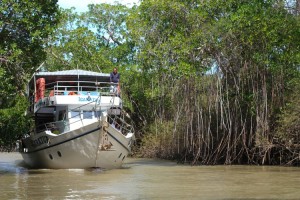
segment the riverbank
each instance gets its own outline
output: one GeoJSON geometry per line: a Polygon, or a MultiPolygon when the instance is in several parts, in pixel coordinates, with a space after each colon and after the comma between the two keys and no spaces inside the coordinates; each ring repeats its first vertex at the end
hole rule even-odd
{"type": "Polygon", "coordinates": [[[8,147],[0,146],[0,153],[7,152],[7,153],[12,152],[18,152],[18,148],[16,144],[15,146],[11,147],[8,147]]]}
{"type": "MultiPolygon", "coordinates": [[[[220,165],[226,165],[230,166],[233,165],[254,166],[272,166],[299,167],[300,163],[296,160],[292,160],[291,162],[279,164],[278,163],[270,164],[254,163],[233,163],[229,164],[223,163],[208,164],[204,164],[200,162],[196,162],[191,159],[187,159],[186,154],[176,154],[176,156],[172,155],[167,155],[165,151],[163,150],[159,151],[159,149],[157,148],[153,148],[157,150],[149,149],[147,149],[147,146],[143,146],[138,148],[134,145],[132,152],[128,157],[132,159],[158,159],[167,160],[171,162],[174,162],[178,164],[186,164],[191,166],[220,165]]],[[[0,153],[18,153],[18,148],[16,147],[10,149],[8,148],[1,148],[0,146],[0,153]]],[[[283,149],[289,153],[291,153],[292,152],[287,150],[289,149],[283,149]]],[[[282,150],[282,154],[283,156],[283,152],[282,150]]]]}

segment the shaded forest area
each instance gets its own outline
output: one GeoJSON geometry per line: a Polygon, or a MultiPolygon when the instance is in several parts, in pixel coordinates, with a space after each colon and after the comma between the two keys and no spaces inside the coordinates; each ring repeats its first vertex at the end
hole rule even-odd
{"type": "Polygon", "coordinates": [[[121,73],[122,95],[125,100],[125,107],[134,120],[137,137],[134,156],[151,157],[176,160],[193,164],[249,164],[298,165],[300,161],[300,30],[300,1],[266,0],[246,1],[242,0],[216,1],[206,0],[192,1],[170,0],[142,0],[139,5],[129,8],[120,4],[112,5],[105,4],[89,5],[89,11],[85,13],[77,13],[72,9],[63,10],[58,7],[56,0],[41,3],[35,0],[18,2],[6,0],[0,4],[0,78],[0,145],[2,150],[9,151],[15,149],[15,142],[30,129],[31,120],[24,115],[27,106],[25,91],[26,82],[35,70],[54,70],[80,69],[105,72],[110,72],[116,65],[121,73]]]}

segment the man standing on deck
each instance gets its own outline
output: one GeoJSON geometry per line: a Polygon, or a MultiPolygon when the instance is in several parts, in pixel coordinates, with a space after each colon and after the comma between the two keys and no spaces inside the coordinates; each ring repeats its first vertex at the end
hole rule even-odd
{"type": "Polygon", "coordinates": [[[110,78],[110,82],[117,83],[119,83],[120,78],[120,74],[117,72],[117,68],[115,66],[112,73],[111,71],[110,78]]]}
{"type": "Polygon", "coordinates": [[[120,79],[120,75],[117,71],[117,69],[115,66],[112,73],[111,71],[110,78],[110,82],[117,84],[118,85],[112,85],[112,92],[117,92],[118,97],[120,94],[120,82],[119,84],[120,79]]]}

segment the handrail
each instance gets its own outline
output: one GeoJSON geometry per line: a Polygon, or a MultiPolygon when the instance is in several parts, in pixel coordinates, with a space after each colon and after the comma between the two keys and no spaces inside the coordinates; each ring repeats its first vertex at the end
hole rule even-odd
{"type": "MultiPolygon", "coordinates": [[[[126,114],[122,112],[121,113],[120,117],[119,115],[108,115],[109,121],[113,122],[111,124],[117,129],[122,132],[123,135],[127,135],[126,134],[131,132],[132,134],[134,131],[134,127],[132,125],[125,121],[124,116],[126,116],[126,114]]],[[[130,117],[129,119],[131,120],[130,117]]]]}
{"type": "Polygon", "coordinates": [[[111,90],[112,86],[114,87],[118,85],[117,83],[100,82],[84,81],[57,81],[53,88],[49,88],[54,90],[54,95],[60,95],[64,93],[65,92],[75,92],[79,93],[84,92],[93,92],[95,91],[100,92],[105,95],[116,95],[117,93],[117,91],[115,91],[111,90]]]}
{"type": "MultiPolygon", "coordinates": [[[[44,96],[45,97],[50,97],[58,95],[71,95],[72,93],[78,95],[88,95],[88,91],[92,94],[96,92],[97,96],[99,92],[103,96],[119,96],[121,95],[121,91],[118,83],[107,82],[87,81],[55,81],[57,82],[53,82],[45,84],[45,89],[43,90],[44,96]]],[[[28,99],[30,103],[29,108],[29,112],[33,112],[34,105],[38,102],[35,97],[37,93],[33,93],[32,95],[28,94],[28,99]]]]}

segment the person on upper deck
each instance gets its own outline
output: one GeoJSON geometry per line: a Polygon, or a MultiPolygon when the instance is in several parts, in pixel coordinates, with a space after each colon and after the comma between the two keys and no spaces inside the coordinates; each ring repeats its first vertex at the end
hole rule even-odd
{"type": "Polygon", "coordinates": [[[110,78],[110,82],[117,83],[119,83],[120,78],[120,74],[117,72],[117,68],[115,66],[112,73],[111,71],[110,78]]]}
{"type": "Polygon", "coordinates": [[[115,66],[112,73],[111,71],[110,77],[110,81],[111,83],[115,83],[118,85],[111,85],[111,87],[110,91],[117,94],[117,96],[120,96],[120,75],[117,71],[117,69],[115,66]]]}

